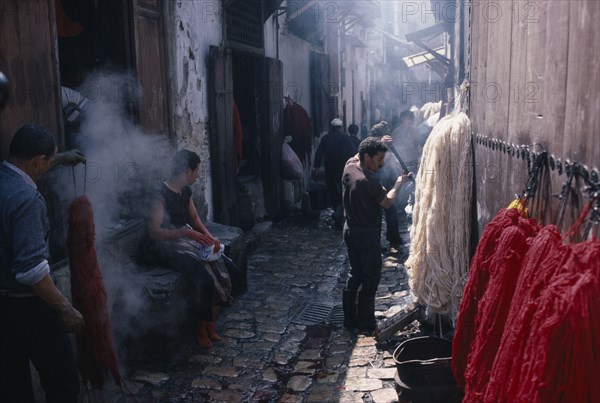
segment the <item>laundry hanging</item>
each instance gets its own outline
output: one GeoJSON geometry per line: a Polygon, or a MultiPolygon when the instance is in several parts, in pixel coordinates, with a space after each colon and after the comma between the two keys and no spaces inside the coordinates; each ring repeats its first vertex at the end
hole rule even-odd
{"type": "Polygon", "coordinates": [[[411,248],[410,255],[405,264],[409,270],[409,284],[418,301],[426,305],[435,312],[452,315],[454,319],[457,314],[468,274],[469,262],[469,245],[471,220],[472,162],[470,119],[463,113],[459,113],[453,116],[447,116],[436,124],[424,147],[422,161],[416,180],[415,202],[411,232],[411,248]]]}

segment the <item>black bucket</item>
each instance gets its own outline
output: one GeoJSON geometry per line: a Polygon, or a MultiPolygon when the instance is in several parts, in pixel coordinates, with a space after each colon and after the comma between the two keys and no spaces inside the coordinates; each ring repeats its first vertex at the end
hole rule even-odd
{"type": "Polygon", "coordinates": [[[462,391],[457,385],[451,368],[452,345],[449,341],[436,337],[427,336],[409,339],[401,343],[394,352],[393,356],[397,369],[396,382],[399,394],[403,400],[408,400],[412,402],[460,402],[462,398],[462,391]]]}

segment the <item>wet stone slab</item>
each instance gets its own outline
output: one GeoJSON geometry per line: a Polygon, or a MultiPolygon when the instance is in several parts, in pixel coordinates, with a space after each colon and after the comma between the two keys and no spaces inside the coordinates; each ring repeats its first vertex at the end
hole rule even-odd
{"type": "Polygon", "coordinates": [[[303,401],[303,397],[299,395],[285,394],[276,402],[279,403],[302,403],[303,401]]]}
{"type": "Polygon", "coordinates": [[[305,374],[313,374],[316,372],[316,368],[321,366],[313,361],[299,361],[295,366],[293,370],[294,373],[305,374]]]}
{"type": "Polygon", "coordinates": [[[286,324],[282,323],[275,323],[271,322],[267,323],[263,322],[264,323],[259,323],[256,327],[257,331],[264,333],[272,333],[283,334],[286,330],[288,326],[286,324]]]}
{"type": "Polygon", "coordinates": [[[262,333],[264,334],[260,335],[260,339],[263,340],[267,342],[276,343],[280,341],[281,339],[281,334],[277,333],[262,333]]]}
{"type": "Polygon", "coordinates": [[[374,403],[394,403],[398,402],[398,395],[394,388],[383,388],[385,389],[376,390],[371,392],[371,396],[374,403]]]}
{"type": "Polygon", "coordinates": [[[299,357],[300,360],[316,360],[321,358],[321,350],[314,349],[310,349],[302,352],[299,357]]]}
{"type": "Polygon", "coordinates": [[[329,402],[334,400],[334,392],[329,385],[316,385],[310,392],[307,398],[306,402],[312,402],[316,403],[329,402]]]}
{"type": "Polygon", "coordinates": [[[194,379],[191,383],[191,387],[196,388],[204,389],[217,390],[221,390],[223,385],[219,382],[210,378],[202,377],[194,379]]]}
{"type": "Polygon", "coordinates": [[[367,368],[363,366],[359,367],[350,367],[345,371],[344,375],[346,379],[353,378],[366,378],[366,372],[367,368]]]}
{"type": "Polygon", "coordinates": [[[311,378],[310,378],[306,376],[294,376],[287,382],[287,387],[291,389],[296,392],[301,392],[307,390],[308,388],[311,384],[311,378]]]}
{"type": "Polygon", "coordinates": [[[353,378],[348,378],[345,383],[346,390],[361,391],[371,391],[379,389],[383,387],[382,381],[377,379],[353,378]]]}
{"type": "Polygon", "coordinates": [[[210,355],[200,354],[196,354],[191,356],[190,356],[188,360],[190,362],[199,363],[205,365],[218,365],[224,360],[220,357],[210,355]]]}
{"type": "Polygon", "coordinates": [[[208,375],[212,375],[226,377],[235,377],[239,376],[239,372],[237,368],[232,366],[229,367],[225,366],[209,366],[204,369],[201,373],[208,375]]]}
{"type": "Polygon", "coordinates": [[[236,367],[248,369],[262,369],[264,366],[264,360],[262,360],[262,357],[251,357],[253,358],[242,356],[234,357],[233,364],[236,367]]]}
{"type": "Polygon", "coordinates": [[[344,355],[338,354],[339,355],[330,356],[325,359],[325,364],[328,369],[336,369],[340,367],[344,362],[346,358],[345,357],[344,355]]]}
{"type": "Polygon", "coordinates": [[[262,377],[263,380],[265,381],[274,383],[277,382],[277,375],[274,369],[272,368],[268,368],[267,370],[263,372],[262,377]]]}
{"type": "Polygon", "coordinates": [[[227,337],[238,339],[251,339],[256,337],[256,333],[255,332],[238,329],[230,329],[224,332],[224,336],[227,337]]]}
{"type": "Polygon", "coordinates": [[[396,373],[396,368],[395,366],[391,368],[371,368],[367,369],[367,378],[388,379],[386,380],[394,379],[394,377],[396,373]]]}

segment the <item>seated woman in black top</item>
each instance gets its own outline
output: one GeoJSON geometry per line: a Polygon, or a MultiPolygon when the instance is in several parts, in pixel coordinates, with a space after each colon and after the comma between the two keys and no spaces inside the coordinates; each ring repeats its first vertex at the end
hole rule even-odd
{"type": "Polygon", "coordinates": [[[159,258],[175,270],[181,272],[192,284],[194,288],[193,309],[199,321],[196,327],[196,341],[201,346],[207,348],[212,347],[212,342],[221,340],[215,329],[219,307],[231,303],[231,276],[235,278],[239,273],[239,268],[224,255],[212,261],[206,255],[206,247],[214,257],[219,256],[222,251],[222,245],[208,230],[201,220],[192,199],[191,185],[196,181],[200,170],[200,157],[195,153],[188,150],[178,151],[173,159],[171,177],[162,184],[160,191],[152,202],[148,228],[153,250],[159,258]]]}

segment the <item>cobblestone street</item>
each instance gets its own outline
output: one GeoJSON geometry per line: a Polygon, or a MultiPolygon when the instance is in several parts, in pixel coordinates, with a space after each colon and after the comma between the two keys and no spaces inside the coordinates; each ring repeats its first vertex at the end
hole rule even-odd
{"type": "MultiPolygon", "coordinates": [[[[222,311],[217,328],[224,339],[206,351],[195,345],[190,333],[189,341],[167,365],[160,368],[140,368],[128,375],[127,388],[141,402],[152,402],[393,402],[398,400],[394,384],[395,366],[392,355],[397,339],[376,346],[375,338],[350,332],[342,327],[341,296],[348,270],[348,259],[340,231],[335,228],[326,211],[319,217],[308,218],[296,215],[272,226],[263,236],[258,246],[248,257],[248,291],[236,299],[232,306],[222,311]]],[[[405,269],[397,260],[397,253],[384,253],[384,268],[377,296],[376,315],[379,319],[389,317],[411,302],[405,269]]]]}

